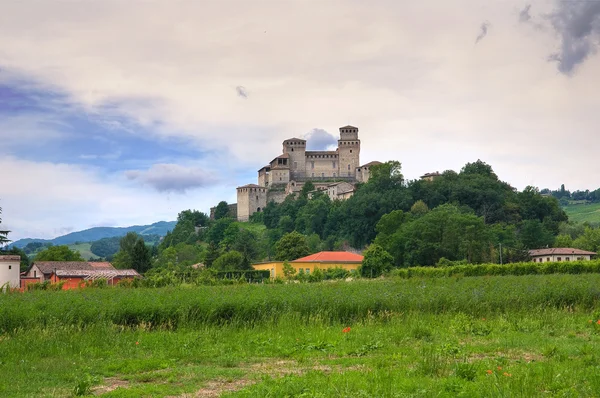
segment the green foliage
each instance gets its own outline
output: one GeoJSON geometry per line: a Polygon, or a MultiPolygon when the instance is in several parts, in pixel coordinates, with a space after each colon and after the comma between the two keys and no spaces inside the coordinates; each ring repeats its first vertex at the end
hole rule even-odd
{"type": "Polygon", "coordinates": [[[600,252],[600,228],[593,229],[589,227],[586,227],[583,234],[573,241],[573,247],[578,248],[584,250],[596,252],[600,252]]]}
{"type": "Polygon", "coordinates": [[[394,260],[392,256],[380,246],[376,244],[371,244],[363,254],[364,258],[360,270],[360,275],[367,277],[378,277],[383,273],[388,271],[394,266],[394,260]]]}
{"type": "Polygon", "coordinates": [[[216,259],[212,265],[212,268],[219,271],[231,271],[245,269],[250,269],[249,264],[244,264],[244,259],[243,255],[239,252],[233,250],[223,254],[216,259]]]}
{"type": "Polygon", "coordinates": [[[284,277],[289,279],[289,278],[293,277],[296,272],[296,269],[290,265],[288,261],[284,261],[283,263],[282,270],[283,268],[284,277]]]}
{"type": "Polygon", "coordinates": [[[121,238],[117,237],[113,237],[111,238],[104,238],[99,240],[92,243],[90,249],[93,254],[97,256],[102,258],[106,258],[112,256],[118,252],[120,247],[120,242],[121,238]]]}
{"type": "Polygon", "coordinates": [[[59,246],[52,246],[38,253],[35,257],[35,261],[85,261],[82,257],[79,252],[74,251],[70,250],[68,246],[64,245],[59,246]]]}
{"type": "Polygon", "coordinates": [[[291,261],[309,255],[310,251],[305,237],[301,234],[295,231],[284,235],[275,245],[275,259],[282,261],[291,261]]]}
{"type": "MultiPolygon", "coordinates": [[[[11,231],[4,230],[0,230],[0,247],[10,242],[9,238],[8,240],[8,235],[10,232],[11,231]]],[[[2,209],[0,206],[0,214],[2,214],[2,209]]],[[[0,225],[2,221],[2,220],[0,217],[0,225]]]]}
{"type": "Polygon", "coordinates": [[[220,202],[219,202],[215,209],[214,214],[214,219],[217,220],[222,219],[220,218],[228,217],[229,213],[229,209],[228,205],[226,201],[222,201],[220,202]]]}
{"type": "Polygon", "coordinates": [[[113,259],[113,265],[119,269],[128,269],[132,268],[141,273],[146,272],[151,267],[150,254],[150,249],[146,246],[142,237],[133,232],[130,232],[120,240],[120,249],[113,259]]]}

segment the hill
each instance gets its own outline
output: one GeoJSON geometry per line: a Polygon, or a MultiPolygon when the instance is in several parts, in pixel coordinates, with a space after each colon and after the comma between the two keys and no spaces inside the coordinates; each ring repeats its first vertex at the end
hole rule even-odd
{"type": "Polygon", "coordinates": [[[568,205],[563,207],[568,216],[570,221],[579,222],[588,222],[592,224],[600,224],[600,203],[571,203],[568,205]]]}
{"type": "Polygon", "coordinates": [[[167,232],[172,230],[177,223],[174,221],[169,222],[162,221],[149,225],[122,227],[96,227],[77,232],[73,232],[50,240],[44,239],[27,238],[18,240],[10,245],[20,248],[25,247],[28,243],[39,242],[45,244],[50,243],[54,245],[70,245],[79,242],[91,242],[99,240],[103,238],[108,238],[125,236],[129,232],[135,232],[141,235],[155,235],[164,236],[167,232]]]}

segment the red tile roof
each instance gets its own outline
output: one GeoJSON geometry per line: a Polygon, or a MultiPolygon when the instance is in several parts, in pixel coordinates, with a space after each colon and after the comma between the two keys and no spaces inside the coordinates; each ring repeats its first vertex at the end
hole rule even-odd
{"type": "Polygon", "coordinates": [[[586,251],[578,249],[570,248],[548,248],[546,249],[538,249],[529,251],[530,256],[536,256],[557,255],[596,255],[595,252],[586,251]]]}
{"type": "Polygon", "coordinates": [[[344,262],[351,263],[362,262],[363,256],[355,253],[340,251],[323,251],[301,258],[297,259],[291,262],[344,262]]]}

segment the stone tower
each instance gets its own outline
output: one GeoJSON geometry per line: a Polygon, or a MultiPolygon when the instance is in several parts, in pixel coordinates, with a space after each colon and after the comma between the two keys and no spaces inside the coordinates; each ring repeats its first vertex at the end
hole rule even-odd
{"type": "Polygon", "coordinates": [[[256,212],[262,211],[267,204],[267,188],[254,184],[249,184],[237,188],[237,217],[238,221],[248,221],[249,217],[256,212]]]}
{"type": "Polygon", "coordinates": [[[351,126],[340,127],[340,138],[338,141],[339,165],[339,177],[351,177],[356,178],[356,170],[360,165],[359,154],[360,156],[360,141],[358,138],[358,128],[351,126]]]}
{"type": "Polygon", "coordinates": [[[283,153],[289,153],[289,160],[290,180],[303,181],[305,175],[306,153],[306,140],[295,138],[284,140],[283,145],[283,153]]]}

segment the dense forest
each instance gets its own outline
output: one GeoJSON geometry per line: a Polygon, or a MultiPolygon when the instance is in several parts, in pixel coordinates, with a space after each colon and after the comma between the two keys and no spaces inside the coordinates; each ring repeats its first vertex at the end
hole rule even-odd
{"type": "Polygon", "coordinates": [[[600,249],[600,230],[590,225],[572,224],[554,196],[541,194],[534,186],[519,191],[497,177],[491,166],[481,161],[467,164],[458,172],[447,171],[433,181],[417,180],[408,181],[403,178],[400,162],[391,161],[374,167],[369,182],[358,186],[354,195],[346,201],[331,201],[324,192],[316,191],[311,183],[307,183],[296,197],[288,196],[282,204],[269,203],[262,212],[254,214],[248,223],[238,222],[228,216],[225,202],[220,203],[214,220],[209,220],[206,214],[191,210],[180,212],[176,226],[158,246],[151,266],[157,268],[187,266],[198,263],[220,270],[248,269],[253,262],[273,259],[288,260],[323,250],[363,250],[371,245],[380,247],[392,256],[395,267],[420,265],[429,266],[438,264],[500,262],[500,253],[504,262],[527,260],[527,249],[557,246],[567,246],[596,251],[600,249]]]}
{"type": "MultiPolygon", "coordinates": [[[[194,266],[203,266],[219,271],[250,270],[252,263],[268,260],[290,260],[323,250],[346,250],[363,251],[368,248],[379,256],[387,256],[394,267],[446,265],[468,263],[488,263],[524,261],[528,259],[528,249],[551,247],[573,247],[600,252],[600,229],[594,225],[570,223],[558,200],[580,198],[580,191],[572,193],[565,190],[542,192],[532,186],[519,191],[497,177],[490,165],[478,160],[467,164],[458,172],[448,170],[432,181],[403,179],[400,162],[392,161],[373,167],[369,182],[358,185],[353,196],[345,201],[332,201],[324,192],[316,190],[309,181],[297,196],[289,196],[280,204],[270,202],[263,211],[254,214],[249,222],[239,222],[229,216],[227,202],[218,203],[213,221],[204,213],[194,210],[186,210],[179,213],[175,228],[161,240],[156,236],[145,242],[143,237],[132,232],[122,239],[108,238],[95,242],[90,250],[99,257],[107,258],[120,268],[134,268],[139,271],[184,270],[194,266]]],[[[35,255],[47,259],[49,250],[59,254],[58,249],[49,247],[35,255]]],[[[596,200],[598,191],[584,193],[587,200],[596,200]]],[[[63,249],[61,259],[69,256],[63,249]]]]}

